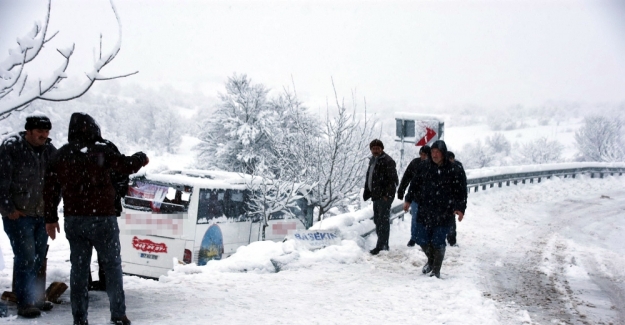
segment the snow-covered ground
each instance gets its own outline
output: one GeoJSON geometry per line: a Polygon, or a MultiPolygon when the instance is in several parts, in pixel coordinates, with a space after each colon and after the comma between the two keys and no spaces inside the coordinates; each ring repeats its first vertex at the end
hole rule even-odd
{"type": "MultiPolygon", "coordinates": [[[[428,324],[625,324],[625,228],[620,224],[625,218],[625,184],[623,176],[598,179],[582,177],[575,179],[553,179],[538,183],[471,193],[465,220],[458,224],[458,247],[448,247],[440,280],[422,275],[420,271],[426,259],[420,249],[405,247],[409,234],[409,219],[395,222],[391,229],[391,250],[374,257],[367,252],[375,243],[375,234],[365,240],[343,240],[341,244],[310,252],[289,241],[282,243],[258,242],[242,248],[227,260],[209,262],[206,266],[180,266],[158,281],[126,276],[124,280],[129,317],[136,324],[428,324]],[[279,258],[284,264],[281,271],[276,273],[270,258],[279,258]]],[[[51,243],[48,259],[48,281],[69,281],[69,245],[62,236],[51,243]]],[[[61,297],[65,302],[34,321],[16,317],[15,305],[9,308],[11,316],[0,321],[17,324],[71,324],[71,309],[67,292],[61,297]]],[[[108,296],[103,292],[90,292],[90,324],[108,324],[108,296]]],[[[12,254],[6,234],[0,232],[0,242],[7,267],[0,274],[0,290],[9,290],[11,285],[12,254]]]]}

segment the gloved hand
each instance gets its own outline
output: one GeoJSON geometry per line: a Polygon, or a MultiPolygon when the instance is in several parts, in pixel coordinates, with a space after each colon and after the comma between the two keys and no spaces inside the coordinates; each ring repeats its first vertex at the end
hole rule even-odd
{"type": "Polygon", "coordinates": [[[141,152],[138,152],[132,155],[140,159],[141,163],[141,166],[145,166],[149,163],[149,159],[145,153],[141,152]]]}

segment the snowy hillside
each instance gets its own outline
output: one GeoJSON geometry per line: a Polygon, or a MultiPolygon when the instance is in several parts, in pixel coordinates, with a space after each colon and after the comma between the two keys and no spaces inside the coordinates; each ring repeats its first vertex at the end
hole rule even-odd
{"type": "MultiPolygon", "coordinates": [[[[622,178],[591,179],[584,177],[576,179],[555,179],[536,184],[471,193],[465,220],[458,225],[460,247],[448,247],[440,280],[423,276],[420,271],[426,259],[420,249],[405,247],[409,234],[409,220],[393,223],[391,230],[391,250],[374,257],[367,252],[375,243],[374,235],[364,242],[345,240],[339,245],[311,252],[296,246],[291,240],[283,243],[260,242],[244,247],[228,259],[210,262],[205,266],[182,266],[157,281],[128,276],[124,278],[129,316],[135,324],[408,324],[621,324],[625,322],[623,294],[625,290],[625,229],[620,225],[625,209],[625,183],[622,178]],[[279,257],[287,264],[278,274],[269,259],[279,257]]],[[[62,236],[51,244],[48,260],[48,281],[69,281],[69,249],[67,241],[62,236]]],[[[0,321],[16,324],[71,324],[70,304],[66,302],[34,321],[11,316],[0,321]]],[[[90,324],[108,324],[108,300],[105,292],[90,292],[90,324]]],[[[0,272],[0,286],[3,291],[10,288],[12,255],[6,235],[2,232],[0,236],[7,268],[0,272]]],[[[15,315],[15,306],[10,306],[10,314],[15,315]]],[[[68,300],[67,292],[62,298],[68,300]]]]}

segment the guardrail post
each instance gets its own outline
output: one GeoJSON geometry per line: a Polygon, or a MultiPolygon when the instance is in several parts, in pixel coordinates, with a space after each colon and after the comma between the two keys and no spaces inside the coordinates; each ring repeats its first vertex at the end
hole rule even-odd
{"type": "Polygon", "coordinates": [[[525,184],[526,183],[526,179],[523,179],[522,182],[522,184],[525,184]]]}
{"type": "Polygon", "coordinates": [[[494,187],[494,183],[490,183],[489,186],[490,184],[489,188],[493,188],[494,187]]]}
{"type": "Polygon", "coordinates": [[[541,177],[538,177],[537,182],[538,183],[542,182],[541,181],[541,177]]]}
{"type": "Polygon", "coordinates": [[[535,179],[531,178],[530,179],[530,183],[533,183],[533,180],[535,179]]]}
{"type": "Polygon", "coordinates": [[[594,178],[594,173],[591,172],[590,175],[591,173],[591,178],[594,178]]]}
{"type": "Polygon", "coordinates": [[[604,174],[605,173],[600,173],[600,178],[603,178],[604,174]]]}
{"type": "Polygon", "coordinates": [[[572,178],[575,178],[576,176],[576,174],[572,174],[572,178]]]}
{"type": "Polygon", "coordinates": [[[502,182],[499,182],[498,185],[499,188],[503,187],[502,186],[502,182]]]}
{"type": "Polygon", "coordinates": [[[476,186],[474,187],[475,191],[473,192],[478,192],[479,186],[476,186]]]}
{"type": "Polygon", "coordinates": [[[483,185],[482,186],[482,190],[486,190],[486,184],[485,184],[483,185]]]}

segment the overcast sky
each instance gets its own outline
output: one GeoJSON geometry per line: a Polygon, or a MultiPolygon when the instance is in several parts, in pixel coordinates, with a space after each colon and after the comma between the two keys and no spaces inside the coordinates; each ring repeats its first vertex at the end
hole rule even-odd
{"type": "MultiPolygon", "coordinates": [[[[529,1],[249,1],[114,0],[121,21],[123,36],[121,52],[105,72],[112,74],[140,71],[127,80],[150,86],[167,83],[182,89],[200,89],[211,96],[222,90],[224,81],[234,73],[245,73],[254,80],[275,89],[292,85],[293,78],[299,96],[311,106],[324,105],[325,98],[333,96],[331,78],[333,78],[340,96],[349,97],[353,89],[375,109],[408,109],[417,105],[458,105],[469,104],[490,106],[535,105],[550,101],[622,102],[625,98],[625,1],[607,0],[529,1]]],[[[93,58],[93,47],[99,43],[98,33],[102,30],[105,50],[117,39],[115,19],[107,1],[68,1],[54,0],[50,28],[61,31],[56,40],[59,44],[73,40],[87,50],[85,57],[93,58]]],[[[25,11],[22,0],[0,0],[0,61],[6,53],[6,44],[25,31],[15,26],[38,19],[34,4],[47,1],[30,0],[33,4],[25,11]]]]}

